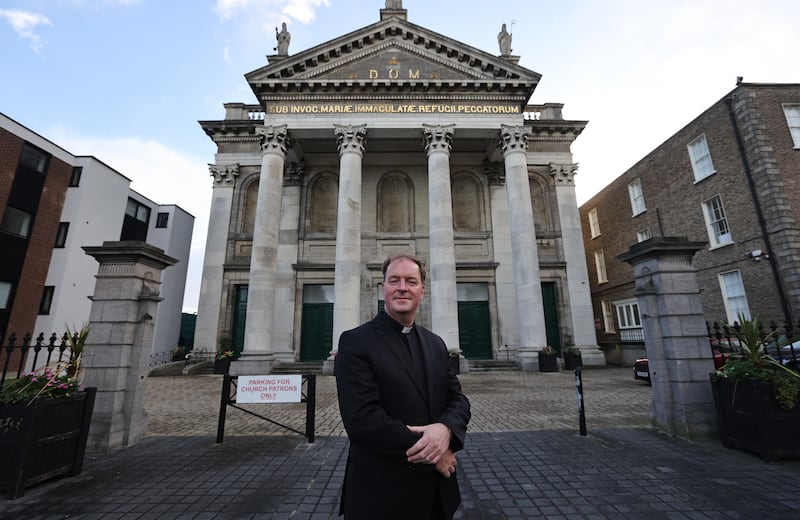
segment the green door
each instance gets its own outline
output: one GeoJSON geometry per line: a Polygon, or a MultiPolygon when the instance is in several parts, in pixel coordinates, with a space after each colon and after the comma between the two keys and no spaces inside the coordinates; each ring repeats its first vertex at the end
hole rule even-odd
{"type": "Polygon", "coordinates": [[[235,353],[235,358],[238,358],[242,351],[244,343],[246,316],[248,293],[248,285],[238,285],[235,290],[235,296],[233,312],[232,335],[232,346],[235,353]]]}
{"type": "Polygon", "coordinates": [[[458,301],[459,344],[464,356],[469,359],[492,359],[492,351],[489,316],[489,303],[484,301],[458,301]]]}
{"type": "Polygon", "coordinates": [[[542,290],[544,313],[546,333],[547,344],[560,353],[561,349],[561,340],[559,330],[559,324],[555,282],[542,282],[542,290]]]}
{"type": "Polygon", "coordinates": [[[308,284],[303,287],[303,303],[300,345],[300,361],[325,361],[332,350],[334,285],[322,285],[308,284]]]}
{"type": "Polygon", "coordinates": [[[333,303],[304,303],[303,308],[301,335],[300,361],[324,361],[328,356],[332,348],[333,322],[333,303]]]}

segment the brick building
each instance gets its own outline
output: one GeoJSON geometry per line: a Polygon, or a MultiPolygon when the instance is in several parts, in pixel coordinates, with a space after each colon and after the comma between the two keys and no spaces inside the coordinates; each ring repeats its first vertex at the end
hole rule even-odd
{"type": "MultiPolygon", "coordinates": [[[[82,246],[100,246],[104,241],[139,240],[160,248],[179,262],[164,272],[160,289],[161,302],[156,318],[153,355],[164,360],[179,341],[182,305],[194,217],[175,205],[160,205],[129,188],[131,180],[94,157],[74,155],[15,121],[0,113],[0,263],[0,343],[5,345],[11,333],[16,333],[18,346],[26,334],[62,335],[66,326],[77,327],[88,321],[98,264],[95,259],[85,254],[82,246]]],[[[11,368],[17,367],[18,359],[12,359],[11,368]]]]}
{"type": "Polygon", "coordinates": [[[610,363],[629,363],[637,356],[645,353],[631,266],[616,258],[633,244],[651,237],[684,237],[709,244],[694,257],[705,317],[710,321],[735,321],[739,313],[769,321],[796,323],[800,317],[800,117],[800,84],[755,84],[738,82],[735,88],[580,207],[580,211],[598,340],[610,363]]]}
{"type": "Polygon", "coordinates": [[[51,253],[58,234],[60,215],[72,173],[71,156],[68,152],[9,120],[0,126],[0,245],[0,337],[8,330],[32,331],[38,313],[51,253]]]}

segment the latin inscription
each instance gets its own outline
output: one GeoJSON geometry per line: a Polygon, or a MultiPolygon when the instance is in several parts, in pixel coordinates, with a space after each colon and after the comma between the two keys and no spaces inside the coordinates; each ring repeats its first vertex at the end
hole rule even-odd
{"type": "Polygon", "coordinates": [[[273,105],[268,106],[267,114],[337,114],[350,113],[354,114],[373,113],[379,114],[384,113],[400,114],[407,113],[422,113],[429,114],[436,113],[459,114],[520,114],[520,106],[469,104],[419,104],[397,103],[382,103],[380,104],[319,104],[273,105]]]}

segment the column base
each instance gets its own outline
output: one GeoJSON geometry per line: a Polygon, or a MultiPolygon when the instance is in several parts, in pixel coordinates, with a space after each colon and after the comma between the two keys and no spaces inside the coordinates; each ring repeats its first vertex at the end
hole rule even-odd
{"type": "Polygon", "coordinates": [[[538,351],[544,347],[521,347],[518,352],[515,362],[523,371],[539,371],[538,351]]]}
{"type": "Polygon", "coordinates": [[[274,355],[270,354],[249,354],[243,353],[238,360],[231,362],[229,374],[233,376],[246,375],[267,375],[271,374],[274,363],[274,355]]]}
{"type": "Polygon", "coordinates": [[[323,363],[322,370],[322,374],[325,375],[330,375],[328,376],[334,375],[334,370],[335,360],[333,359],[326,359],[323,363]]]}
{"type": "Polygon", "coordinates": [[[606,366],[606,360],[605,355],[598,345],[583,345],[578,348],[580,348],[582,363],[583,366],[606,366]]]}

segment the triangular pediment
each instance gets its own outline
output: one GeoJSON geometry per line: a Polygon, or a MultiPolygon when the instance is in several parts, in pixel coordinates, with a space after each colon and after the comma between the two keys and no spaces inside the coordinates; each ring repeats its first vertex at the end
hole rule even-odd
{"type": "Polygon", "coordinates": [[[512,57],[496,56],[399,18],[389,18],[312,48],[284,57],[271,56],[271,63],[246,75],[248,81],[259,99],[284,92],[293,92],[382,91],[386,92],[413,91],[418,93],[434,90],[438,92],[454,91],[480,93],[493,92],[527,99],[533,92],[541,76],[537,73],[518,65],[512,57]]]}

